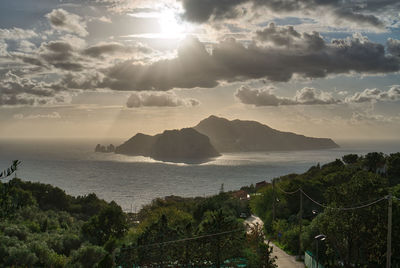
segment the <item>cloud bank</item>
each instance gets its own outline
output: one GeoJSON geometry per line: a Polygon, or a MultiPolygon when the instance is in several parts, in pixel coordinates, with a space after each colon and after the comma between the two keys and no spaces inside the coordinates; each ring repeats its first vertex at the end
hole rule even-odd
{"type": "Polygon", "coordinates": [[[389,90],[385,91],[376,88],[372,89],[365,89],[364,91],[355,93],[354,95],[346,98],[345,101],[349,103],[362,103],[366,102],[387,101],[396,101],[400,100],[400,85],[393,85],[389,90]]]}
{"type": "MultiPolygon", "coordinates": [[[[297,49],[287,49],[272,45],[251,43],[246,46],[232,38],[213,45],[211,54],[207,50],[205,45],[195,38],[190,38],[186,40],[183,46],[178,49],[178,56],[173,59],[161,60],[147,65],[137,64],[129,60],[115,65],[104,70],[105,78],[97,86],[117,90],[155,90],[162,91],[177,88],[189,88],[200,87],[211,88],[219,85],[219,81],[242,81],[250,79],[265,78],[271,81],[287,82],[296,74],[305,78],[322,78],[330,75],[356,73],[370,74],[389,73],[398,71],[400,67],[398,58],[385,54],[385,46],[370,41],[362,36],[356,35],[351,38],[334,40],[330,43],[321,43],[321,38],[316,34],[299,34],[294,41],[286,41],[283,37],[282,41],[273,41],[285,44],[293,44],[297,49]]],[[[276,40],[281,35],[287,36],[287,32],[274,33],[272,40],[276,40]]]]}
{"type": "Polygon", "coordinates": [[[314,88],[305,87],[297,91],[293,98],[281,97],[274,94],[275,88],[271,87],[260,89],[253,89],[246,86],[242,86],[236,91],[235,96],[241,103],[246,104],[257,106],[272,106],[295,105],[319,105],[336,104],[342,102],[333,98],[329,93],[318,90],[314,88]]]}
{"type": "Polygon", "coordinates": [[[182,4],[184,11],[183,17],[190,21],[198,23],[204,23],[210,21],[216,21],[236,18],[248,12],[255,12],[260,9],[265,9],[275,14],[281,14],[283,15],[298,12],[307,15],[313,14],[316,15],[323,10],[325,14],[332,16],[337,23],[342,23],[342,21],[378,28],[384,28],[384,23],[375,14],[381,14],[388,10],[393,9],[400,6],[399,2],[395,0],[380,1],[372,0],[356,1],[322,0],[232,0],[228,1],[222,0],[210,0],[206,1],[190,0],[182,0],[182,4]]]}
{"type": "Polygon", "coordinates": [[[182,98],[178,97],[176,94],[168,92],[136,92],[132,93],[128,99],[126,104],[128,108],[149,107],[169,107],[188,106],[186,107],[196,106],[200,104],[196,99],[182,98]]]}
{"type": "Polygon", "coordinates": [[[400,101],[400,85],[393,85],[389,90],[385,91],[376,88],[372,89],[366,89],[362,91],[346,97],[343,99],[336,99],[329,93],[314,88],[306,87],[296,91],[295,95],[291,98],[277,96],[274,92],[277,90],[273,87],[261,88],[262,89],[252,88],[246,86],[242,86],[238,89],[236,91],[234,95],[241,103],[256,106],[273,106],[296,105],[320,105],[339,104],[346,103],[350,104],[355,103],[367,103],[381,101],[379,102],[394,101],[400,101]]]}

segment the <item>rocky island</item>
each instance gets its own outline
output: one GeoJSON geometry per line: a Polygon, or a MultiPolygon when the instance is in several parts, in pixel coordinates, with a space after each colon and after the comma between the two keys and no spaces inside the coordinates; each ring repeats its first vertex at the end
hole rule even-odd
{"type": "Polygon", "coordinates": [[[115,153],[128,155],[141,156],[146,156],[158,160],[170,162],[191,163],[200,163],[209,161],[212,158],[220,156],[220,155],[210,142],[209,138],[205,135],[200,133],[192,128],[185,128],[180,130],[167,130],[160,134],[152,136],[139,133],[137,134],[121,145],[116,147],[115,153]]]}
{"type": "MultiPolygon", "coordinates": [[[[309,137],[289,132],[284,132],[274,129],[255,121],[231,120],[214,116],[210,116],[202,121],[193,128],[185,128],[178,130],[167,130],[162,133],[153,136],[139,133],[115,148],[115,153],[134,156],[141,156],[150,157],[154,159],[168,162],[191,163],[201,163],[206,162],[213,158],[220,156],[220,152],[242,152],[275,151],[315,150],[337,148],[339,147],[331,138],[319,138],[309,137]]],[[[103,146],[97,145],[96,151],[108,150],[103,146]]]]}
{"type": "Polygon", "coordinates": [[[337,148],[339,147],[331,138],[319,138],[309,137],[289,132],[284,132],[274,129],[255,121],[232,120],[232,121],[220,117],[210,116],[199,123],[194,129],[203,134],[209,137],[212,144],[219,152],[240,152],[263,151],[283,151],[306,150],[313,150],[337,148]]]}

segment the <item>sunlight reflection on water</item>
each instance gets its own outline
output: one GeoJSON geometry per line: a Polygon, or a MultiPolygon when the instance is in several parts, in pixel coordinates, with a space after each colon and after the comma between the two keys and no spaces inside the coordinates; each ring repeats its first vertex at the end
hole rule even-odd
{"type": "Polygon", "coordinates": [[[188,197],[216,194],[223,182],[225,190],[231,190],[238,189],[243,186],[291,173],[300,173],[306,171],[309,167],[318,163],[324,164],[349,153],[363,154],[372,151],[381,151],[387,153],[400,151],[400,142],[392,142],[374,143],[368,142],[360,144],[348,143],[341,143],[342,148],[314,151],[235,153],[228,153],[207,163],[191,165],[187,164],[166,163],[146,157],[99,153],[93,153],[93,142],[83,141],[64,141],[60,142],[52,141],[41,142],[19,141],[4,141],[0,142],[0,167],[5,167],[14,159],[20,159],[23,163],[18,174],[21,179],[53,184],[63,189],[68,193],[74,195],[83,195],[92,192],[109,201],[114,200],[126,210],[134,209],[150,202],[153,198],[174,194],[188,197]]]}

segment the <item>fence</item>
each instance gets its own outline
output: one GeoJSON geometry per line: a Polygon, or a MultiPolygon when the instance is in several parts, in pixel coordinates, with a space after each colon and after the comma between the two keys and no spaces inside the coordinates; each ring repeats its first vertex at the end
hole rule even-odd
{"type": "Polygon", "coordinates": [[[308,251],[305,252],[305,257],[304,262],[306,267],[309,268],[324,268],[324,266],[322,264],[318,263],[317,262],[316,258],[314,257],[312,252],[308,251]]]}

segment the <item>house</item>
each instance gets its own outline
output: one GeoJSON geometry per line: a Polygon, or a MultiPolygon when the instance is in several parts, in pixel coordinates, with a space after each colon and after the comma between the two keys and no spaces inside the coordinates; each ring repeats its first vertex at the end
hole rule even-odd
{"type": "Polygon", "coordinates": [[[246,200],[250,199],[250,197],[248,193],[246,191],[242,190],[239,190],[232,193],[233,198],[234,197],[241,200],[246,200]]]}
{"type": "Polygon", "coordinates": [[[271,183],[269,183],[264,180],[265,181],[263,181],[256,183],[255,190],[256,188],[256,191],[261,188],[266,186],[270,184],[271,183]]]}

